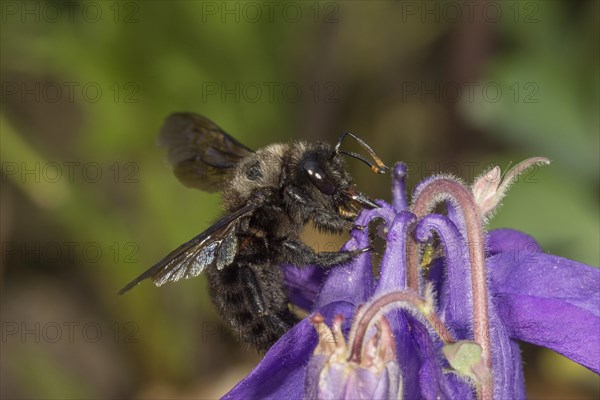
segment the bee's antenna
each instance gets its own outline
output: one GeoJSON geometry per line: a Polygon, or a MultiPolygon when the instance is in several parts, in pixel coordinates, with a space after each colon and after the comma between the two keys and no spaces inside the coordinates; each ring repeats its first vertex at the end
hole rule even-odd
{"type": "Polygon", "coordinates": [[[365,158],[359,154],[353,152],[349,152],[341,150],[338,150],[335,154],[343,154],[359,160],[363,162],[369,166],[374,172],[378,173],[382,173],[378,167],[365,158]]]}
{"type": "Polygon", "coordinates": [[[389,168],[381,160],[375,153],[373,149],[366,143],[361,139],[350,132],[346,131],[340,137],[335,147],[334,146],[334,151],[331,157],[339,153],[347,155],[356,159],[360,160],[369,165],[373,172],[378,173],[385,173],[389,168]],[[366,149],[369,154],[374,160],[376,165],[373,164],[360,155],[356,153],[352,152],[348,152],[339,150],[346,136],[349,136],[356,140],[362,147],[366,149]]]}

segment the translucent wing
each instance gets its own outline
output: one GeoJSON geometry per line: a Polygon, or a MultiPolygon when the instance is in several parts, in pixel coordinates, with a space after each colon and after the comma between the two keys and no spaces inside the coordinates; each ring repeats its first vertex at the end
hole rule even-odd
{"type": "Polygon", "coordinates": [[[239,160],[252,153],[251,150],[226,133],[206,117],[193,113],[174,113],[167,118],[160,132],[158,141],[160,145],[168,148],[168,157],[177,178],[186,186],[198,188],[205,191],[216,191],[220,189],[228,171],[234,167],[239,160]]]}
{"type": "Polygon", "coordinates": [[[215,265],[219,270],[231,263],[237,253],[237,242],[236,229],[242,218],[252,213],[257,205],[247,205],[228,215],[219,220],[208,229],[180,246],[120,290],[118,294],[123,294],[147,278],[151,278],[158,287],[164,283],[197,276],[210,266],[215,265]]]}

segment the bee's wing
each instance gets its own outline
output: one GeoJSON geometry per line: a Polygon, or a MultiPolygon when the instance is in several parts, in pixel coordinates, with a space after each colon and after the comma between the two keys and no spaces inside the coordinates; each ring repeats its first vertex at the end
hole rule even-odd
{"type": "Polygon", "coordinates": [[[230,264],[237,253],[237,241],[236,230],[237,224],[241,223],[241,218],[251,214],[257,205],[247,205],[220,219],[208,229],[180,246],[120,290],[118,294],[124,294],[146,278],[151,278],[158,287],[169,281],[177,281],[183,278],[195,277],[204,271],[208,266],[213,265],[220,269],[230,264]]]}
{"type": "Polygon", "coordinates": [[[158,144],[168,148],[168,157],[176,176],[184,185],[197,188],[206,191],[216,191],[220,189],[228,171],[234,167],[242,158],[252,153],[251,150],[226,133],[206,117],[193,113],[174,113],[167,118],[160,132],[158,140],[158,144]]]}

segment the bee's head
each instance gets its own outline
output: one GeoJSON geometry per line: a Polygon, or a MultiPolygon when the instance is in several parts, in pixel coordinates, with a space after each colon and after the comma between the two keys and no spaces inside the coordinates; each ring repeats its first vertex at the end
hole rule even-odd
{"type": "Polygon", "coordinates": [[[312,199],[328,210],[332,208],[342,217],[349,220],[354,219],[363,208],[377,208],[377,204],[366,196],[355,189],[350,175],[345,168],[345,163],[342,157],[343,153],[325,143],[315,143],[305,150],[298,161],[296,175],[302,183],[304,191],[309,194],[312,199]]]}

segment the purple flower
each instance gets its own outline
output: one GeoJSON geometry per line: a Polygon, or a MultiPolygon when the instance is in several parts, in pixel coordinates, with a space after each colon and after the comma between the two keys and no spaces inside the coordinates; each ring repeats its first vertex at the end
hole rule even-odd
{"type": "MultiPolygon", "coordinates": [[[[525,341],[552,349],[600,374],[600,269],[544,253],[532,238],[523,233],[508,229],[485,232],[485,224],[504,196],[509,185],[523,170],[534,164],[548,163],[544,158],[533,158],[520,163],[502,177],[497,167],[479,177],[470,188],[451,176],[434,176],[418,184],[409,208],[404,190],[405,166],[399,163],[394,169],[393,206],[380,201],[381,208],[363,212],[355,223],[367,227],[372,220],[382,220],[379,232],[388,240],[378,276],[374,276],[369,253],[360,255],[350,264],[327,271],[315,267],[303,269],[283,267],[292,301],[312,313],[296,325],[271,348],[259,365],[224,398],[427,398],[525,398],[521,356],[517,341],[525,341]],[[445,214],[432,213],[441,203],[445,206],[445,214]]],[[[368,231],[353,230],[345,250],[369,246],[368,231]]]]}

